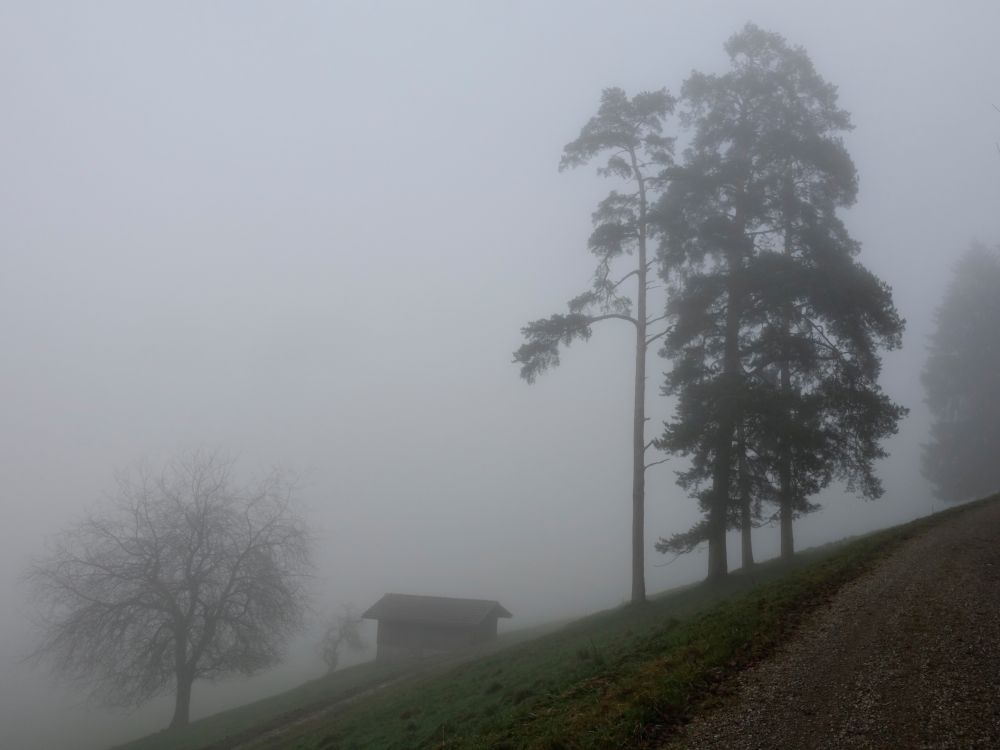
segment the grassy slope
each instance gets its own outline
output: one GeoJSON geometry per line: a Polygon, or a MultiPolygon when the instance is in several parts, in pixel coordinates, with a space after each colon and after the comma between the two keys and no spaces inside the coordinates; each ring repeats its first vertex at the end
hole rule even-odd
{"type": "MultiPolygon", "coordinates": [[[[698,585],[668,593],[640,609],[622,608],[593,615],[547,635],[507,647],[474,660],[433,665],[359,698],[336,715],[305,719],[281,734],[264,736],[251,747],[314,750],[329,748],[600,748],[626,745],[643,746],[662,740],[699,705],[711,699],[713,688],[730,672],[761,657],[782,640],[804,614],[905,540],[965,506],[852,541],[807,551],[788,564],[769,562],[716,586],[698,585]]],[[[318,705],[389,680],[393,674],[373,665],[363,665],[261,702],[197,722],[183,734],[159,734],[127,746],[128,750],[198,749],[232,732],[264,722],[292,709],[318,705]]]]}
{"type": "Polygon", "coordinates": [[[334,676],[314,680],[279,695],[216,714],[194,722],[184,729],[160,732],[122,746],[122,750],[197,750],[254,727],[264,727],[273,722],[320,705],[349,697],[363,690],[398,676],[399,668],[370,663],[339,670],[334,676]]]}
{"type": "Polygon", "coordinates": [[[116,750],[222,750],[251,735],[268,732],[272,728],[320,710],[334,703],[355,697],[391,682],[419,677],[428,674],[439,674],[468,659],[538,637],[557,629],[557,624],[523,629],[503,636],[496,644],[463,656],[411,664],[381,664],[369,662],[342,669],[330,675],[309,681],[289,691],[194,721],[187,728],[159,732],[126,744],[117,746],[116,750]]]}

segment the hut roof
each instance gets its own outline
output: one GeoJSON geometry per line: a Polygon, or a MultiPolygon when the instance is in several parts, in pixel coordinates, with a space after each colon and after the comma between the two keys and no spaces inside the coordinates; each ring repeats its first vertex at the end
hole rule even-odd
{"type": "Polygon", "coordinates": [[[494,600],[487,600],[413,595],[390,593],[385,595],[361,616],[366,619],[458,626],[471,626],[478,625],[492,615],[504,618],[512,617],[511,613],[494,600]]]}

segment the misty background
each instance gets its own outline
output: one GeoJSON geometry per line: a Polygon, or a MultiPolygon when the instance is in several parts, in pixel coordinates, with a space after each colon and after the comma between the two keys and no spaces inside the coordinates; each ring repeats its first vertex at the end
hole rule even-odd
{"type": "MultiPolygon", "coordinates": [[[[142,459],[155,465],[191,447],[218,448],[235,456],[246,474],[277,464],[299,474],[301,507],[317,538],[315,606],[320,613],[350,602],[364,609],[388,591],[497,599],[515,615],[508,630],[619,605],[629,592],[631,337],[609,325],[567,351],[560,367],[527,387],[510,361],[524,323],[559,310],[590,282],[590,213],[611,186],[588,168],[558,173],[561,149],[596,110],[602,88],[678,90],[691,70],[724,71],[723,42],[748,20],[804,46],[857,125],[845,141],[860,173],[859,204],[845,214],[850,232],[864,244],[860,260],[890,284],[907,326],[903,350],[886,354],[882,383],[891,397],[911,409],[880,468],[887,494],[872,504],[831,489],[819,498],[825,509],[796,523],[797,544],[806,547],[927,514],[935,507],[918,467],[928,422],[919,375],[933,318],[956,258],[975,238],[993,246],[1000,238],[1000,50],[1000,6],[987,0],[954,3],[870,2],[253,3],[0,2],[0,572],[0,744],[14,748],[97,747],[161,728],[169,714],[169,699],[130,713],[89,707],[79,692],[20,662],[32,646],[30,612],[20,574],[49,538],[112,490],[114,472],[142,459]]],[[[704,576],[701,552],[664,567],[651,545],[697,520],[697,507],[673,482],[679,458],[647,476],[647,582],[651,593],[704,576]]],[[[253,680],[194,685],[194,718],[321,675],[313,631],[292,645],[287,665],[253,680]]],[[[658,394],[666,361],[649,357],[650,435],[672,409],[658,394]]],[[[777,554],[777,528],[757,529],[753,542],[761,559],[777,554]]]]}

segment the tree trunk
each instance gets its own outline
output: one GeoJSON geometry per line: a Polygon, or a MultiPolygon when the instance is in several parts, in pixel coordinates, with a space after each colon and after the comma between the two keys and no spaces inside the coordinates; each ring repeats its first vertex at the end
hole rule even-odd
{"type": "Polygon", "coordinates": [[[739,429],[739,475],[741,524],[741,539],[742,567],[747,570],[754,565],[754,561],[752,545],[752,522],[750,486],[746,456],[746,446],[743,425],[739,429]]]}
{"type": "Polygon", "coordinates": [[[742,500],[741,519],[741,547],[742,557],[741,561],[743,569],[749,569],[755,565],[752,546],[752,525],[750,509],[750,500],[749,496],[745,496],[742,500]]]}
{"type": "Polygon", "coordinates": [[[175,708],[173,716],[169,726],[171,729],[188,725],[190,721],[190,703],[193,678],[186,673],[178,673],[175,700],[175,708]]]}
{"type": "Polygon", "coordinates": [[[727,284],[727,304],[722,378],[724,390],[718,406],[719,414],[708,529],[709,552],[708,567],[708,581],[718,581],[728,576],[728,559],[726,546],[727,522],[732,474],[733,444],[738,418],[737,390],[740,385],[739,333],[742,313],[741,308],[741,282],[742,260],[738,250],[729,255],[729,278],[727,284]]]}
{"type": "Polygon", "coordinates": [[[175,625],[174,637],[174,647],[176,691],[175,696],[175,710],[169,726],[171,729],[188,725],[190,720],[190,708],[191,690],[194,677],[192,668],[189,668],[188,653],[188,634],[186,621],[175,625]]]}
{"type": "MultiPolygon", "coordinates": [[[[793,522],[792,448],[786,429],[779,442],[779,500],[780,522],[780,558],[789,561],[794,555],[793,522]]],[[[790,358],[788,352],[788,341],[791,334],[791,313],[786,303],[782,313],[782,360],[780,364],[780,385],[786,411],[790,412],[792,391],[790,358]]],[[[784,255],[791,257],[793,250],[790,217],[791,207],[790,188],[786,186],[785,200],[784,255]]],[[[790,424],[792,416],[789,412],[785,416],[790,424]]]]}
{"type": "Polygon", "coordinates": [[[780,538],[781,548],[780,555],[782,560],[790,560],[794,555],[794,548],[792,506],[791,499],[782,486],[782,493],[780,509],[780,538]]]}
{"type": "MultiPolygon", "coordinates": [[[[791,559],[794,555],[793,524],[793,497],[791,444],[786,433],[780,437],[779,470],[779,501],[780,523],[780,555],[783,560],[791,559]]],[[[781,363],[780,382],[783,394],[786,398],[791,394],[790,372],[789,364],[786,360],[781,363]]],[[[790,404],[786,399],[786,408],[790,409],[790,404]]],[[[790,420],[791,414],[785,417],[790,420]]]]}
{"type": "Polygon", "coordinates": [[[708,581],[720,581],[728,575],[728,564],[726,544],[726,514],[728,499],[729,469],[722,464],[730,460],[731,447],[725,437],[720,437],[720,445],[716,455],[716,465],[714,469],[712,499],[709,512],[708,543],[708,581]]]}
{"type": "MultiPolygon", "coordinates": [[[[709,545],[708,568],[708,580],[715,581],[725,578],[728,574],[728,564],[726,544],[727,519],[730,496],[733,431],[735,424],[734,404],[728,393],[719,405],[720,415],[716,440],[715,461],[707,530],[709,545]]],[[[732,364],[735,358],[729,351],[735,349],[735,337],[731,337],[730,332],[732,325],[727,321],[726,352],[723,377],[725,382],[731,386],[735,385],[735,370],[732,364]],[[730,337],[734,342],[731,347],[730,337]]],[[[729,305],[732,312],[734,307],[732,294],[729,305]]],[[[735,317],[730,311],[727,318],[735,317]]]]}
{"type": "Polygon", "coordinates": [[[633,438],[632,543],[632,580],[631,603],[635,605],[646,602],[644,562],[644,509],[645,447],[645,386],[647,318],[647,260],[646,237],[646,199],[644,182],[634,152],[632,158],[633,167],[637,176],[640,202],[639,207],[636,331],[633,438]]]}
{"type": "Polygon", "coordinates": [[[644,568],[644,496],[645,452],[644,429],[645,424],[644,403],[645,377],[645,327],[641,325],[638,327],[636,361],[634,421],[633,428],[633,481],[632,504],[633,508],[632,529],[632,585],[631,600],[633,604],[643,603],[646,599],[644,568]]]}

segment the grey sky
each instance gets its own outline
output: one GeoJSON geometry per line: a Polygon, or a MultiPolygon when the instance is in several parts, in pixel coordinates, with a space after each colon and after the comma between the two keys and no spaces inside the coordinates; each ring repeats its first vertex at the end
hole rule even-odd
{"type": "MultiPolygon", "coordinates": [[[[243,467],[284,464],[303,476],[302,499],[319,537],[320,604],[351,601],[365,607],[387,590],[499,598],[523,625],[619,603],[628,591],[630,414],[629,336],[609,326],[568,352],[561,367],[528,388],[510,362],[524,322],[555,312],[587,285],[593,264],[585,248],[591,210],[611,186],[586,168],[558,174],[559,153],[596,108],[602,87],[678,89],[689,71],[723,69],[723,42],[749,19],[805,46],[856,121],[847,143],[861,174],[860,202],[847,218],[869,267],[890,283],[908,326],[904,351],[887,356],[884,382],[891,395],[913,409],[882,468],[888,495],[874,505],[828,492],[828,509],[801,522],[798,538],[805,546],[928,512],[931,500],[917,469],[926,422],[918,376],[929,324],[954,258],[972,239],[1000,240],[1000,112],[1000,4],[884,2],[237,3],[5,2],[0,4],[0,510],[0,712],[0,723],[33,737],[75,726],[112,730],[110,715],[66,711],[63,728],[23,711],[42,679],[14,663],[30,642],[18,574],[50,535],[103,495],[116,468],[198,446],[217,446],[239,455],[243,467]]],[[[666,465],[650,478],[647,540],[688,527],[696,514],[666,465]]],[[[651,592],[702,575],[700,555],[661,569],[650,552],[651,592]]],[[[651,357],[649,389],[655,398],[665,363],[651,357]]],[[[776,528],[756,534],[762,553],[776,551],[776,528]]],[[[140,732],[163,723],[153,710],[133,718],[140,732]]],[[[653,398],[651,433],[670,406],[653,398]]]]}

